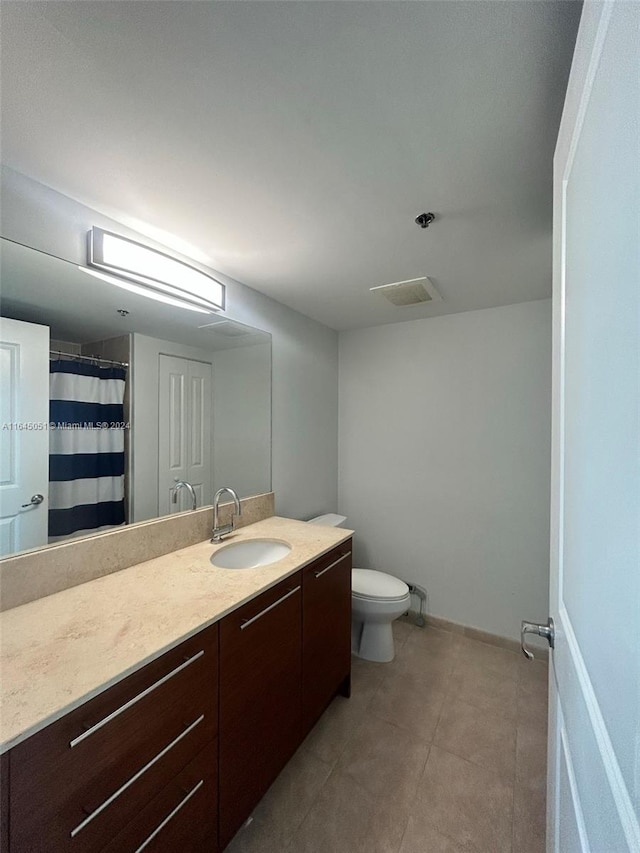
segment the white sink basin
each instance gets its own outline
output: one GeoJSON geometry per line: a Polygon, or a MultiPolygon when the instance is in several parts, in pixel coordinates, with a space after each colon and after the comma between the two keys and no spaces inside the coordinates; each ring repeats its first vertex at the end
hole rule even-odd
{"type": "Polygon", "coordinates": [[[211,556],[210,560],[213,565],[221,568],[234,569],[247,569],[265,566],[269,565],[287,556],[292,550],[289,544],[281,541],[264,539],[256,539],[230,544],[217,551],[211,556]]]}

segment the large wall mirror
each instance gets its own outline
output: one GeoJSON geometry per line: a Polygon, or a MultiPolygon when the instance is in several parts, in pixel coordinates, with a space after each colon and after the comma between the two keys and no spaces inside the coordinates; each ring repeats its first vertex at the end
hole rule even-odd
{"type": "Polygon", "coordinates": [[[235,321],[226,314],[199,313],[124,290],[64,260],[0,238],[0,557],[104,530],[191,509],[194,497],[187,487],[175,488],[180,480],[192,485],[197,507],[210,505],[216,489],[231,485],[243,497],[271,490],[271,335],[235,321]]]}

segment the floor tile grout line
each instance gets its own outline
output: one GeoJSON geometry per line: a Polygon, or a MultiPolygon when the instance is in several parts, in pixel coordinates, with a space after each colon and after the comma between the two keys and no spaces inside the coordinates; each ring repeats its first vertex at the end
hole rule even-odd
{"type": "Polygon", "coordinates": [[[424,775],[431,753],[433,743],[430,743],[424,765],[416,783],[416,787],[410,805],[407,820],[402,835],[398,849],[398,853],[400,853],[409,824],[410,821],[413,814],[418,794],[420,783],[424,775]]]}
{"type": "Polygon", "coordinates": [[[520,682],[517,674],[513,676],[484,665],[480,662],[473,661],[474,668],[480,669],[484,672],[487,672],[499,677],[515,682],[516,686],[519,686],[520,682]]]}
{"type": "MultiPolygon", "coordinates": [[[[442,829],[436,826],[427,818],[427,823],[436,831],[442,836],[450,841],[458,847],[460,847],[461,842],[448,834],[442,831],[442,829]]],[[[474,843],[467,841],[462,843],[464,843],[466,847],[472,848],[471,853],[482,853],[474,843]]]]}
{"type": "Polygon", "coordinates": [[[323,790],[328,784],[331,777],[334,773],[338,772],[336,764],[331,770],[320,789],[317,791],[311,804],[306,811],[303,819],[299,823],[286,844],[285,847],[290,849],[295,837],[296,833],[301,830],[306,820],[318,801],[323,790]]]}
{"type": "MultiPolygon", "coordinates": [[[[327,766],[329,771],[326,778],[316,793],[308,808],[306,809],[302,818],[297,824],[295,828],[288,833],[288,836],[283,834],[281,839],[284,844],[285,849],[289,847],[293,839],[295,832],[299,829],[307,815],[313,806],[313,803],[326,784],[333,769],[329,763],[307,750],[307,754],[319,762],[327,766]]],[[[258,803],[250,815],[256,822],[256,826],[268,826],[268,819],[261,817],[258,813],[260,808],[269,794],[273,786],[281,777],[284,772],[290,765],[297,752],[297,750],[287,764],[258,803]]],[[[243,825],[237,832],[250,828],[243,825]]]]}
{"type": "MultiPolygon", "coordinates": [[[[517,726],[519,721],[516,707],[515,711],[515,716],[511,717],[494,709],[489,709],[481,705],[475,704],[466,698],[462,698],[453,692],[451,695],[447,694],[447,699],[452,698],[453,701],[460,702],[468,706],[473,708],[477,711],[485,714],[489,714],[497,718],[511,722],[514,722],[517,726]]],[[[517,697],[516,699],[516,705],[517,707],[517,697]]]]}
{"type": "MultiPolygon", "coordinates": [[[[493,767],[480,763],[461,754],[453,751],[450,747],[445,747],[438,743],[436,743],[435,738],[431,745],[442,751],[461,759],[477,768],[497,775],[501,775],[501,771],[497,770],[493,767]]],[[[515,787],[515,772],[511,783],[505,782],[507,784],[511,787],[515,787]]]]}
{"type": "MultiPolygon", "coordinates": [[[[441,835],[446,838],[459,847],[461,843],[460,840],[454,838],[446,833],[430,819],[429,812],[424,817],[425,821],[437,832],[441,835]]],[[[465,761],[470,764],[474,764],[468,760],[454,754],[432,742],[423,772],[418,783],[418,788],[426,770],[426,767],[434,747],[455,757],[465,761]]],[[[465,841],[465,845],[472,848],[475,853],[482,853],[474,843],[465,841]]],[[[412,809],[415,804],[417,797],[418,790],[417,789],[412,804],[412,809]]],[[[513,846],[513,839],[511,842],[511,849],[513,846]]],[[[512,848],[511,853],[515,853],[512,848]]],[[[478,767],[478,765],[473,766],[478,767]]]]}
{"type": "Polygon", "coordinates": [[[329,771],[323,783],[315,793],[313,798],[306,809],[302,818],[291,832],[289,837],[285,844],[285,847],[290,847],[293,841],[295,834],[301,827],[321,793],[327,784],[332,773],[335,768],[325,762],[321,759],[317,759],[329,767],[329,771]]]}
{"type": "MultiPolygon", "coordinates": [[[[439,745],[434,742],[431,746],[434,747],[440,751],[446,753],[450,756],[463,761],[476,769],[482,770],[495,775],[495,776],[499,776],[499,772],[485,766],[482,766],[463,756],[457,754],[446,748],[439,745]]],[[[499,779],[498,781],[502,784],[513,789],[515,788],[515,784],[504,783],[499,779]]]]}

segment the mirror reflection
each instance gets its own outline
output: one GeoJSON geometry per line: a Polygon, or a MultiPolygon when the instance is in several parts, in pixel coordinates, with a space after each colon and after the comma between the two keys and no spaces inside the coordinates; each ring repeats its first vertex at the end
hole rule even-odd
{"type": "Polygon", "coordinates": [[[7,240],[0,240],[0,556],[173,513],[211,504],[214,492],[223,485],[233,486],[241,497],[271,490],[271,335],[218,314],[197,313],[119,289],[68,262],[7,240]]]}

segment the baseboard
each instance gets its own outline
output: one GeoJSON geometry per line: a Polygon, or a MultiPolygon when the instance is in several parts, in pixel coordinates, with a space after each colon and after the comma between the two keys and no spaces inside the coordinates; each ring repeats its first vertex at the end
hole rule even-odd
{"type": "MultiPolygon", "coordinates": [[[[481,630],[474,627],[468,626],[426,613],[425,617],[427,626],[450,632],[481,642],[521,654],[520,642],[512,638],[506,637],[481,630]]],[[[532,644],[537,659],[548,660],[548,649],[538,645],[532,644]]],[[[400,619],[414,624],[419,615],[417,611],[410,610],[400,619]]]]}

